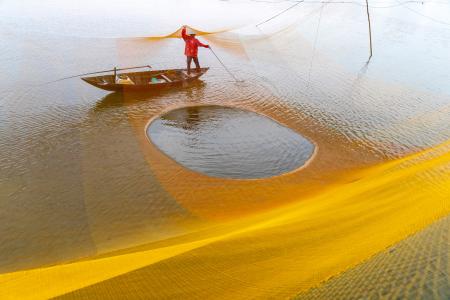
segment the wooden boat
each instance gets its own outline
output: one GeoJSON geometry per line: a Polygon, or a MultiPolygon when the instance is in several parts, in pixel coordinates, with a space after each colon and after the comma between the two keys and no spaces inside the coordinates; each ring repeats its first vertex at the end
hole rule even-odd
{"type": "Polygon", "coordinates": [[[177,69],[157,70],[125,73],[88,77],[82,77],[81,79],[90,84],[98,88],[109,91],[139,91],[166,88],[187,83],[196,80],[201,76],[207,72],[210,68],[201,68],[197,71],[195,68],[191,70],[191,75],[187,75],[187,69],[177,69]]]}

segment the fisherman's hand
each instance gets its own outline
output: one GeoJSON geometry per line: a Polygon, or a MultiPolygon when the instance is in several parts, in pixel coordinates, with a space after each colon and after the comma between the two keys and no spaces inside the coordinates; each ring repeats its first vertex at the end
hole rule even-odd
{"type": "Polygon", "coordinates": [[[206,45],[205,48],[210,48],[210,46],[208,45],[206,45]]]}

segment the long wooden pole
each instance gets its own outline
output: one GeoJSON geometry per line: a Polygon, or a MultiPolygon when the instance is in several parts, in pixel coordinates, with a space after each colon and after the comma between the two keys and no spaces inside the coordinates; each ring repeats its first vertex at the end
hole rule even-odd
{"type": "Polygon", "coordinates": [[[52,83],[64,80],[82,76],[97,74],[109,72],[113,71],[114,73],[114,77],[117,73],[117,71],[124,70],[134,69],[145,68],[153,68],[149,65],[147,65],[145,66],[130,67],[124,68],[115,68],[110,70],[106,70],[95,72],[85,73],[62,78],[52,81],[44,83],[45,84],[52,83]]]}
{"type": "Polygon", "coordinates": [[[371,58],[373,53],[372,46],[372,40],[371,25],[369,9],[368,0],[366,0],[366,9],[368,22],[369,34],[370,53],[370,55],[368,60],[369,62],[371,58]]]}
{"type": "Polygon", "coordinates": [[[223,67],[236,82],[242,82],[242,80],[238,80],[234,75],[225,65],[222,61],[213,50],[210,46],[209,48],[213,54],[223,67]]]}

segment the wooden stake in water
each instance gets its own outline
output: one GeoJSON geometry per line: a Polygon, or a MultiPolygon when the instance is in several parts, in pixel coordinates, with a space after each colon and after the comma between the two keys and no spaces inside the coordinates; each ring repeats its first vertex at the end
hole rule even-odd
{"type": "Polygon", "coordinates": [[[369,35],[370,54],[368,61],[370,61],[371,58],[373,53],[372,48],[372,41],[371,26],[369,10],[368,0],[366,0],[366,9],[368,21],[369,35]]]}

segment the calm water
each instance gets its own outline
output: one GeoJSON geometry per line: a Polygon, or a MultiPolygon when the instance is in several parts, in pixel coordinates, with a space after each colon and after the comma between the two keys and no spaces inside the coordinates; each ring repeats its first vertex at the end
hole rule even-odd
{"type": "Polygon", "coordinates": [[[148,128],[147,133],[153,143],[169,156],[187,168],[212,176],[230,178],[261,178],[270,177],[291,171],[300,167],[310,158],[314,150],[314,145],[307,140],[290,129],[280,125],[266,117],[255,113],[234,108],[217,106],[192,106],[171,111],[154,120],[148,128]]]}
{"type": "Polygon", "coordinates": [[[418,13],[399,7],[372,9],[375,50],[373,59],[367,66],[367,34],[361,6],[307,3],[280,19],[255,27],[255,23],[266,19],[289,4],[246,3],[233,5],[230,0],[210,5],[213,12],[206,13],[207,2],[193,8],[163,0],[154,8],[142,3],[141,9],[130,11],[119,5],[112,5],[105,14],[103,1],[93,1],[92,9],[85,3],[57,4],[51,1],[1,1],[0,6],[0,184],[0,271],[4,272],[61,262],[183,234],[216,222],[204,211],[221,208],[223,214],[242,208],[243,215],[279,205],[289,198],[282,193],[287,186],[300,198],[308,192],[307,183],[314,182],[324,187],[333,183],[330,174],[386,161],[448,140],[450,135],[450,58],[450,26],[443,24],[450,19],[449,6],[445,3],[409,4],[418,13]],[[237,29],[200,37],[211,45],[230,69],[243,83],[235,83],[206,49],[200,49],[200,64],[212,67],[201,81],[187,88],[139,95],[106,93],[75,79],[41,85],[45,82],[67,76],[114,67],[150,64],[156,68],[183,67],[183,42],[178,39],[152,39],[144,38],[172,33],[185,23],[206,31],[237,29]],[[237,110],[221,109],[175,110],[163,116],[150,127],[150,135],[161,149],[187,167],[216,176],[243,178],[271,176],[297,168],[311,156],[312,147],[301,136],[318,144],[318,158],[306,169],[289,177],[261,183],[253,188],[224,181],[211,183],[208,178],[195,178],[195,184],[177,183],[184,171],[149,149],[145,128],[147,122],[173,108],[204,104],[234,106],[237,110]],[[250,193],[229,207],[226,199],[232,194],[222,190],[213,194],[214,203],[197,201],[194,208],[179,199],[185,197],[200,199],[202,187],[228,186],[250,193]],[[255,111],[273,118],[277,123],[243,110],[255,111]],[[225,150],[219,154],[211,154],[219,148],[225,150]],[[254,14],[244,13],[251,6],[254,14]]]}

